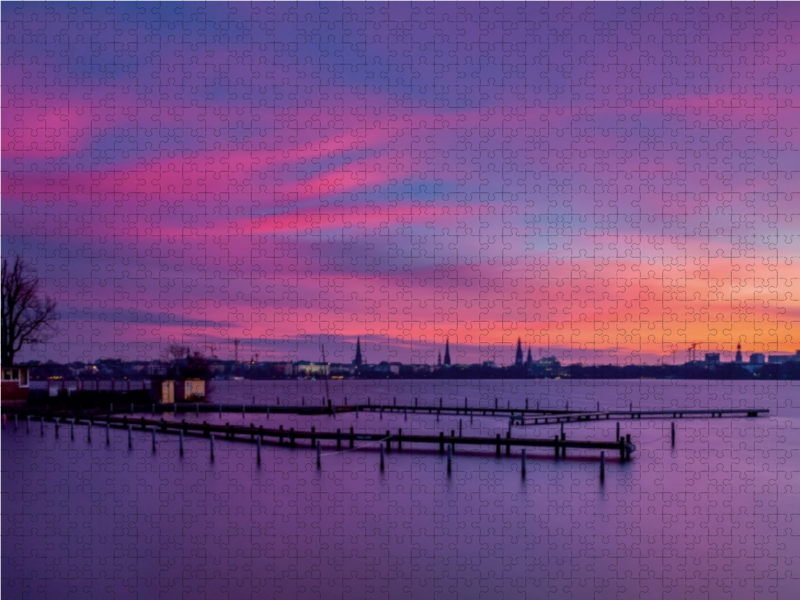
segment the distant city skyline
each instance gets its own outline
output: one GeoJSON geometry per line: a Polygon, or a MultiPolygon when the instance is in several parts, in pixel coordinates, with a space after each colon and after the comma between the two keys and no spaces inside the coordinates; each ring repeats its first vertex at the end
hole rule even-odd
{"type": "Polygon", "coordinates": [[[221,349],[240,338],[243,352],[268,357],[314,357],[321,342],[340,361],[350,361],[350,340],[361,334],[367,359],[434,363],[445,338],[451,339],[453,362],[513,361],[516,338],[565,362],[653,364],[697,341],[703,351],[791,351],[800,341],[800,222],[793,183],[798,177],[795,31],[800,4],[496,4],[490,11],[482,4],[202,4],[185,20],[179,4],[82,4],[80,20],[71,4],[3,3],[2,232],[4,256],[25,255],[58,303],[62,331],[46,345],[23,350],[20,359],[154,358],[171,342],[221,349]],[[718,33],[728,55],[709,54],[709,40],[718,33]]]}
{"type": "MultiPolygon", "coordinates": [[[[652,361],[642,360],[634,362],[621,356],[616,360],[597,361],[588,358],[589,354],[565,351],[561,353],[527,345],[521,337],[506,344],[494,346],[495,353],[491,355],[478,353],[479,349],[469,347],[465,348],[447,339],[441,344],[427,344],[426,349],[403,348],[392,356],[385,350],[389,345],[379,340],[371,344],[369,336],[358,335],[353,343],[348,340],[333,342],[329,339],[325,342],[328,363],[363,365],[391,362],[406,364],[426,364],[430,366],[463,365],[493,362],[499,367],[520,366],[543,358],[554,357],[564,364],[607,364],[623,366],[627,364],[639,365],[682,364],[695,360],[705,362],[707,355],[718,355],[720,362],[737,362],[737,354],[741,353],[742,363],[748,364],[754,354],[765,359],[770,356],[795,356],[799,348],[788,348],[784,350],[750,351],[738,345],[731,350],[715,348],[696,350],[692,358],[688,347],[673,354],[658,356],[652,361]],[[518,359],[520,346],[523,354],[522,364],[518,359]]],[[[247,341],[240,340],[240,362],[287,362],[306,361],[314,363],[322,363],[319,343],[309,342],[295,345],[298,350],[283,354],[268,355],[262,352],[254,353],[249,351],[247,341]],[[303,346],[311,350],[306,353],[302,353],[303,346]]],[[[127,361],[149,361],[163,359],[161,352],[148,356],[126,356],[124,350],[118,353],[92,357],[83,356],[67,360],[45,359],[38,357],[24,357],[19,362],[34,360],[52,360],[63,363],[79,361],[89,363],[107,359],[121,359],[127,361]]],[[[191,352],[200,352],[206,357],[232,362],[235,357],[235,345],[233,339],[230,343],[218,345],[213,344],[185,345],[191,352]]],[[[296,344],[287,340],[286,345],[296,344]]]]}

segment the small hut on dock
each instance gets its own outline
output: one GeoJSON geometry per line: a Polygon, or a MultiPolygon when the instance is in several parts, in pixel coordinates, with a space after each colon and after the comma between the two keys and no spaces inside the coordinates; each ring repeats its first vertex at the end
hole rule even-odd
{"type": "Polygon", "coordinates": [[[172,404],[176,402],[196,402],[205,400],[206,392],[206,381],[202,379],[179,379],[152,379],[151,389],[152,399],[155,403],[172,404]]]}

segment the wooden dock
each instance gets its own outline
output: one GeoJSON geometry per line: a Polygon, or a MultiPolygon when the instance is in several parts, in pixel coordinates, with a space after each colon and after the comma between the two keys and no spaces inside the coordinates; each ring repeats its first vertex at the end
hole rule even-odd
{"type": "Polygon", "coordinates": [[[400,429],[383,433],[356,432],[352,426],[346,431],[317,431],[313,426],[308,432],[283,427],[271,428],[225,424],[193,423],[138,417],[106,415],[55,414],[30,411],[19,411],[24,416],[30,416],[37,420],[66,424],[94,427],[102,425],[120,429],[129,429],[179,435],[234,440],[253,443],[293,447],[306,444],[317,448],[317,442],[327,441],[341,451],[344,444],[353,449],[356,443],[384,443],[387,451],[391,451],[393,446],[401,452],[404,444],[418,447],[438,447],[439,453],[444,454],[447,445],[454,451],[456,447],[469,447],[493,450],[499,458],[504,448],[506,456],[511,456],[512,448],[547,448],[552,450],[555,458],[566,458],[567,449],[574,449],[618,452],[621,461],[629,460],[636,447],[631,441],[630,435],[611,441],[572,440],[567,438],[564,432],[547,439],[512,438],[509,430],[504,437],[498,434],[494,437],[457,436],[453,429],[448,437],[442,430],[436,435],[417,435],[405,433],[400,429]]]}
{"type": "Polygon", "coordinates": [[[648,411],[610,411],[574,413],[558,415],[538,416],[524,415],[520,423],[524,425],[539,425],[583,422],[603,420],[627,420],[656,419],[718,418],[726,417],[733,418],[751,418],[769,415],[769,409],[749,408],[747,409],[679,409],[648,411]]]}
{"type": "Polygon", "coordinates": [[[602,420],[617,420],[711,418],[749,418],[769,415],[769,410],[761,408],[726,409],[673,409],[663,410],[591,411],[551,409],[520,409],[477,407],[444,407],[358,404],[347,406],[336,406],[330,402],[319,406],[270,406],[243,404],[182,403],[172,404],[117,404],[111,412],[134,414],[142,413],[161,414],[170,412],[174,414],[184,413],[288,414],[314,415],[350,412],[366,412],[412,414],[481,416],[509,419],[524,425],[540,425],[583,422],[602,420]]]}

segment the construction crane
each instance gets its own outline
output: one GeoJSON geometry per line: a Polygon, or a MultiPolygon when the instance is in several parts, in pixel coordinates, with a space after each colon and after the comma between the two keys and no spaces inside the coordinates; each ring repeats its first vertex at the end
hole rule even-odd
{"type": "Polygon", "coordinates": [[[695,342],[691,344],[687,351],[688,358],[690,363],[696,361],[696,352],[699,345],[700,344],[695,342]]]}
{"type": "Polygon", "coordinates": [[[234,339],[233,341],[234,345],[235,359],[235,363],[238,364],[239,362],[239,352],[240,340],[238,339],[234,339]]]}
{"type": "Polygon", "coordinates": [[[679,350],[679,347],[676,346],[667,356],[662,359],[662,365],[665,364],[666,360],[670,358],[673,358],[673,366],[675,361],[675,357],[679,350]]]}

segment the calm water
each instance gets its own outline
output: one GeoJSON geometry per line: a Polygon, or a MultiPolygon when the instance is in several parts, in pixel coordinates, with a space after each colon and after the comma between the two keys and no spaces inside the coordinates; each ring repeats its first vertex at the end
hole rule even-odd
{"type": "MultiPolygon", "coordinates": [[[[670,448],[669,420],[622,422],[622,433],[630,433],[638,448],[631,463],[608,462],[605,483],[599,483],[597,454],[572,452],[569,459],[556,462],[546,453],[529,459],[527,478],[521,477],[519,459],[458,452],[448,477],[445,458],[430,452],[391,453],[382,474],[375,446],[342,451],[323,449],[322,469],[317,471],[314,450],[264,448],[262,466],[256,466],[252,445],[217,440],[213,463],[205,439],[187,439],[184,459],[178,456],[177,438],[162,436],[153,455],[148,433],[135,432],[133,450],[128,451],[126,433],[114,430],[109,448],[99,427],[89,444],[85,426],[77,427],[73,441],[64,425],[57,440],[51,423],[41,438],[39,425],[7,424],[2,434],[2,592],[3,598],[615,598],[800,598],[800,399],[800,382],[556,381],[409,382],[330,382],[330,396],[339,404],[361,401],[433,404],[486,405],[530,406],[584,408],[653,408],[770,408],[769,419],[678,420],[677,446],[670,448]]],[[[331,429],[433,431],[458,429],[489,435],[507,431],[504,419],[389,415],[348,413],[333,416],[222,415],[223,422],[331,429]]],[[[218,402],[269,404],[322,403],[324,383],[304,382],[213,382],[210,399],[218,402]]],[[[568,438],[613,440],[614,422],[567,425],[568,438]]],[[[515,428],[515,435],[552,438],[558,426],[515,428]]],[[[217,414],[189,414],[177,418],[219,422],[217,414]]]]}

